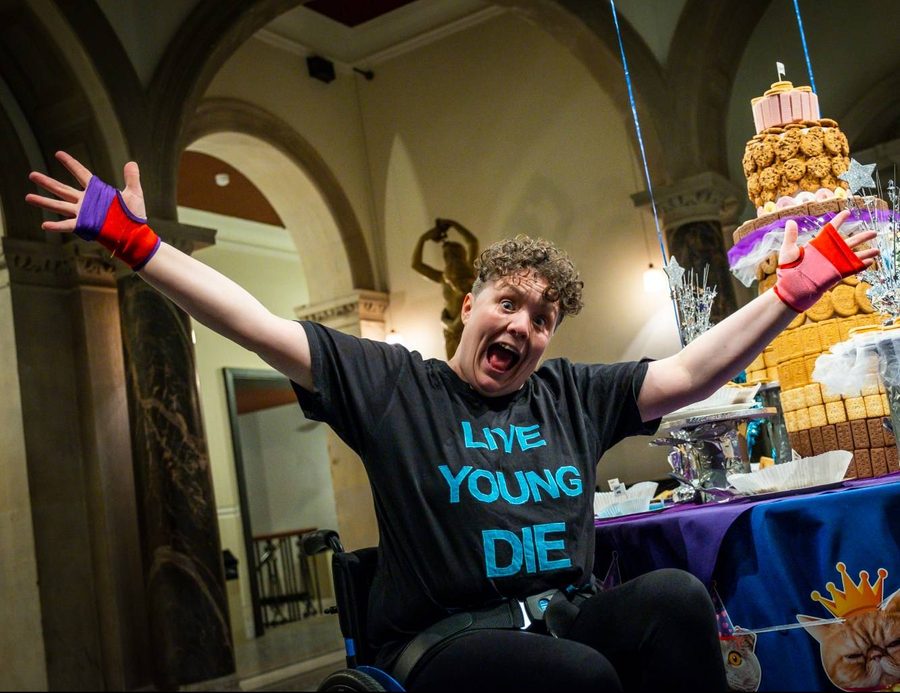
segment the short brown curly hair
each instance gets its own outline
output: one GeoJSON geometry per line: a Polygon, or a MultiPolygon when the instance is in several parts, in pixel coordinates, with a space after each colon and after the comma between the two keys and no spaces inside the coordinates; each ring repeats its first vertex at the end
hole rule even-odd
{"type": "Polygon", "coordinates": [[[583,283],[575,266],[569,255],[547,240],[520,234],[513,239],[501,240],[486,248],[475,262],[477,276],[472,288],[473,294],[478,295],[486,282],[531,271],[548,282],[548,286],[544,293],[544,300],[558,303],[560,311],[557,323],[561,322],[564,316],[577,314],[583,306],[583,283]]]}

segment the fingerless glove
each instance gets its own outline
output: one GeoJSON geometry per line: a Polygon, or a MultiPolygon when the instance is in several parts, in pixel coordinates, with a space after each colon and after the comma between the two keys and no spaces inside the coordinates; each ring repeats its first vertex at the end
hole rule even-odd
{"type": "Polygon", "coordinates": [[[119,191],[93,175],[86,189],[76,221],[75,234],[86,240],[98,242],[135,271],[140,270],[158,250],[161,240],[158,236],[147,224],[147,220],[138,217],[129,211],[119,191]]]}
{"type": "Polygon", "coordinates": [[[823,293],[841,279],[857,273],[866,267],[843,239],[831,223],[827,223],[821,232],[805,246],[800,248],[800,256],[796,261],[779,266],[776,270],[777,279],[774,289],[777,296],[787,305],[799,313],[806,310],[816,303],[823,293]]]}

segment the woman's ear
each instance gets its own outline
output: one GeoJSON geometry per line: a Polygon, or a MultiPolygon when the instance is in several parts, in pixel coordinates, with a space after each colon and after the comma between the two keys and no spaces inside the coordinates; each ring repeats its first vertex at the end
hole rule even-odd
{"type": "Polygon", "coordinates": [[[475,298],[473,293],[469,292],[465,296],[462,303],[460,317],[463,324],[466,324],[469,318],[475,298]]]}

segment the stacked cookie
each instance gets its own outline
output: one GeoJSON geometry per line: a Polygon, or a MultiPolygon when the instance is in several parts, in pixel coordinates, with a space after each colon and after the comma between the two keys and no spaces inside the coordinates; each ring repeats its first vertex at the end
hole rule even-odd
{"type": "Polygon", "coordinates": [[[794,88],[790,81],[775,82],[764,96],[753,99],[753,111],[757,134],[747,143],[742,162],[749,197],[757,209],[757,217],[762,217],[780,209],[814,201],[821,201],[843,195],[847,185],[837,177],[849,168],[849,145],[846,137],[834,120],[819,117],[817,96],[807,87],[794,88]]]}
{"type": "MultiPolygon", "coordinates": [[[[852,328],[881,323],[865,295],[865,285],[854,278],[848,278],[825,295],[817,304],[797,317],[747,368],[747,382],[778,381],[781,387],[782,409],[792,448],[805,457],[837,449],[851,450],[856,454],[847,475],[859,477],[876,476],[898,470],[897,448],[893,436],[883,427],[882,419],[890,414],[884,389],[880,384],[863,388],[858,396],[848,397],[832,394],[811,377],[817,358],[834,344],[847,340],[852,328]]],[[[761,290],[767,289],[775,280],[774,274],[769,274],[760,283],[761,290]]]]}
{"type": "MultiPolygon", "coordinates": [[[[799,315],[747,368],[748,382],[779,381],[784,416],[792,447],[803,457],[843,448],[855,453],[847,476],[866,477],[898,470],[898,452],[893,436],[885,430],[881,420],[890,414],[883,386],[871,385],[854,398],[831,394],[811,377],[817,358],[835,344],[848,339],[851,328],[882,323],[865,294],[869,286],[851,276],[826,293],[815,305],[799,315]]],[[[802,228],[817,228],[847,206],[846,184],[836,176],[849,168],[849,145],[834,120],[818,118],[818,104],[807,88],[794,89],[790,82],[779,82],[752,104],[757,135],[748,142],[743,159],[749,197],[757,207],[757,216],[734,231],[734,244],[741,242],[747,258],[755,258],[755,276],[761,294],[776,283],[777,251],[747,253],[748,244],[761,248],[772,248],[777,243],[765,244],[765,238],[782,232],[787,219],[795,219],[802,228]]]]}

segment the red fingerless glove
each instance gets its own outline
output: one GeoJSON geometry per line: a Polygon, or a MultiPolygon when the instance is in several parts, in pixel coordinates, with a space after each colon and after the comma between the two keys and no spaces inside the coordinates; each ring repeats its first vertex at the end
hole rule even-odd
{"type": "Polygon", "coordinates": [[[777,296],[787,305],[799,313],[806,310],[816,303],[823,293],[841,279],[857,273],[866,267],[842,238],[832,224],[828,223],[816,237],[806,246],[800,248],[800,256],[796,261],[783,265],[779,265],[776,271],[777,279],[774,289],[777,296]]]}
{"type": "Polygon", "coordinates": [[[75,234],[84,239],[98,242],[136,271],[142,269],[158,249],[162,239],[146,224],[146,220],[136,216],[129,211],[123,200],[119,191],[100,180],[97,176],[93,176],[86,189],[76,222],[75,234]]]}

